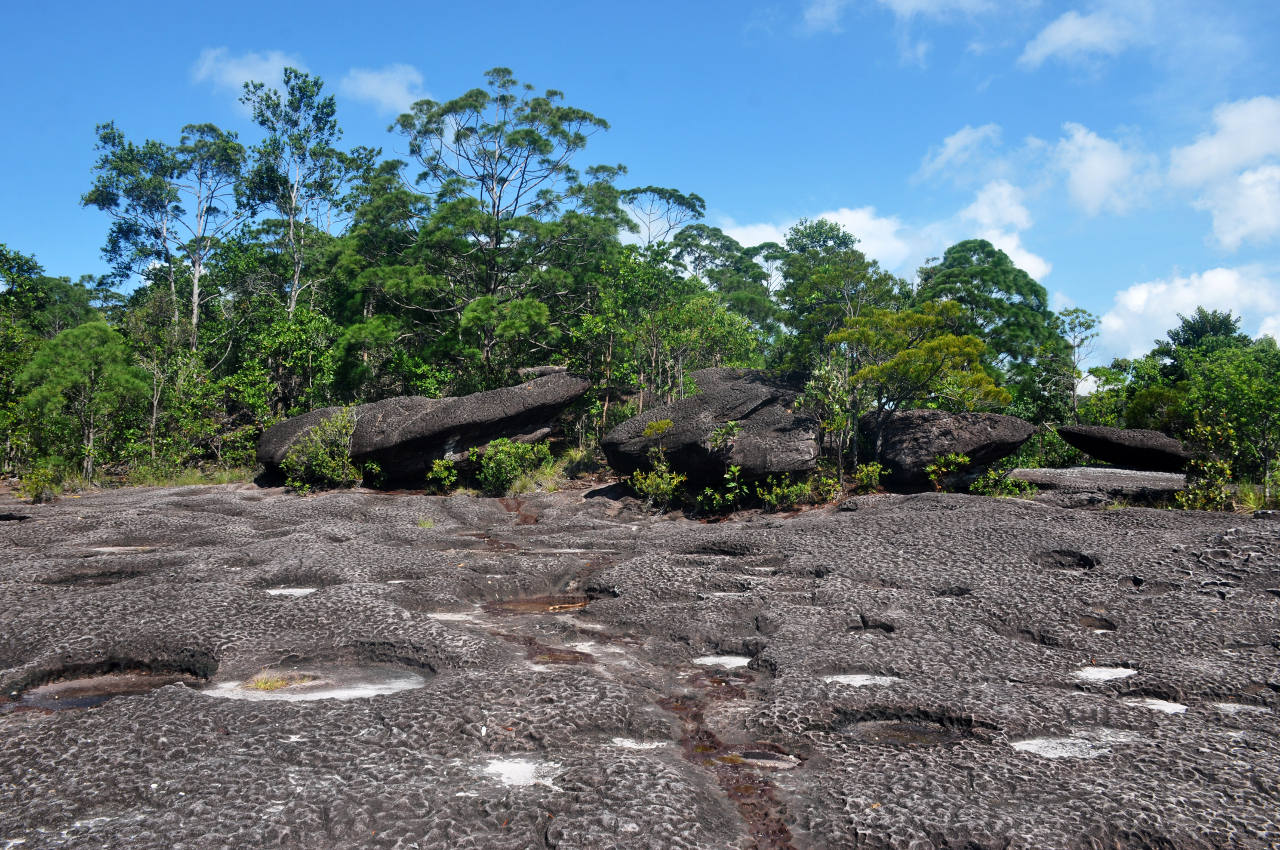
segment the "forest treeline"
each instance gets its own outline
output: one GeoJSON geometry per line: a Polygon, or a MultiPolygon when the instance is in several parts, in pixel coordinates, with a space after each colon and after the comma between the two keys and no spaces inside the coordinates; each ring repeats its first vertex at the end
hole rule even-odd
{"type": "Polygon", "coordinates": [[[1097,318],[1081,309],[1052,312],[1045,289],[985,240],[962,241],[903,280],[864,254],[855,235],[826,220],[802,220],[778,243],[745,246],[703,220],[704,199],[674,188],[629,185],[625,166],[583,163],[589,140],[609,124],[553,91],[538,92],[501,67],[486,73],[486,84],[449,101],[420,100],[390,127],[409,159],[386,159],[379,149],[344,147],[334,101],[316,76],[286,68],[279,88],[254,81],[243,88],[255,142],[208,123],[183,126],[172,140],[136,140],[112,122],[96,127],[98,157],[81,203],[103,211],[109,276],[76,280],[46,276],[36,258],[0,244],[0,473],[74,479],[152,480],[195,468],[206,472],[250,467],[262,428],[308,409],[402,395],[457,395],[510,384],[521,367],[558,363],[591,378],[594,388],[577,412],[574,438],[587,447],[623,418],[689,391],[688,373],[708,365],[800,369],[812,375],[802,401],[821,418],[828,449],[845,464],[859,461],[859,423],[914,406],[1009,412],[1038,423],[1071,421],[1156,429],[1209,443],[1237,477],[1259,482],[1271,479],[1280,439],[1280,353],[1272,339],[1242,335],[1237,316],[1198,309],[1142,357],[1089,370],[1098,389],[1079,394],[1097,318]]]}

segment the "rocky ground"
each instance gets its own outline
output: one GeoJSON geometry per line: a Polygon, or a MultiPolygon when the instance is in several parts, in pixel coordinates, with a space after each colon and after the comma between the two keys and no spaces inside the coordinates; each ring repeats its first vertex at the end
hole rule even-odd
{"type": "Polygon", "coordinates": [[[858,848],[1277,847],[1280,836],[1280,521],[1149,509],[1093,510],[956,495],[876,496],[789,516],[749,515],[714,524],[650,515],[608,488],[500,500],[354,491],[304,497],[248,486],[112,490],[43,506],[0,505],[0,848],[530,848],[858,848]]]}

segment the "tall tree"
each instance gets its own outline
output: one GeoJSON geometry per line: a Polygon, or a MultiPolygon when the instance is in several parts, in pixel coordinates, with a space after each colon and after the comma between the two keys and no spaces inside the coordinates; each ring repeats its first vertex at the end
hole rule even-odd
{"type": "Polygon", "coordinates": [[[149,140],[140,145],[129,142],[112,122],[97,126],[99,161],[94,165],[95,182],[81,203],[106,211],[114,219],[103,254],[115,265],[118,276],[125,277],[158,261],[166,266],[177,322],[177,290],[180,277],[189,289],[190,349],[196,351],[202,304],[211,296],[201,288],[211,259],[220,242],[252,214],[252,206],[242,191],[247,155],[236,134],[209,124],[185,125],[177,146],[149,140]],[[182,259],[186,268],[178,270],[175,259],[182,259]]]}
{"type": "Polygon", "coordinates": [[[371,164],[379,152],[364,147],[349,155],[336,148],[342,134],[336,118],[336,103],[333,95],[323,96],[323,80],[288,66],[283,71],[283,92],[256,81],[246,83],[241,101],[252,109],[254,120],[266,133],[264,140],[252,149],[253,164],[247,176],[248,196],[278,215],[281,238],[289,269],[284,291],[288,315],[292,317],[301,293],[315,283],[303,278],[312,234],[331,232],[346,181],[371,164]]]}

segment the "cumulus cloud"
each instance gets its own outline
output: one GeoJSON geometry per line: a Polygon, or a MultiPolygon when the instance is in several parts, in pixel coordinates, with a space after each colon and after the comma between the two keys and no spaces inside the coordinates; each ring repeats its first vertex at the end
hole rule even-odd
{"type": "Polygon", "coordinates": [[[1025,271],[1037,281],[1041,281],[1051,273],[1053,266],[1048,260],[1032,252],[1023,245],[1020,233],[1001,230],[985,230],[978,233],[977,237],[986,240],[1009,256],[1015,265],[1025,271]]]}
{"type": "Polygon", "coordinates": [[[923,159],[914,179],[925,179],[950,169],[961,167],[972,162],[983,155],[985,148],[999,144],[1001,133],[1000,125],[989,123],[978,127],[967,125],[944,139],[941,145],[931,148],[923,159]]]}
{"type": "Polygon", "coordinates": [[[1211,212],[1213,222],[1213,235],[1217,243],[1227,250],[1234,251],[1246,241],[1261,242],[1269,240],[1280,234],[1280,166],[1270,165],[1248,171],[1210,187],[1204,196],[1195,202],[1195,207],[1211,212]]]}
{"type": "Polygon", "coordinates": [[[1214,131],[1200,136],[1192,145],[1173,149],[1170,158],[1170,178],[1173,182],[1190,186],[1200,185],[1228,175],[1280,154],[1280,98],[1261,96],[1246,100],[1218,105],[1213,112],[1214,131]]]}
{"type": "Polygon", "coordinates": [[[392,64],[378,69],[356,68],[350,70],[339,83],[339,91],[347,97],[371,103],[382,112],[398,114],[408,111],[413,103],[429,96],[423,87],[424,79],[422,74],[416,67],[406,64],[392,64]]]}
{"type": "Polygon", "coordinates": [[[305,72],[306,66],[298,56],[280,51],[250,52],[234,55],[225,47],[203,49],[192,68],[191,74],[195,82],[208,82],[217,89],[232,91],[238,93],[246,82],[255,81],[278,86],[284,67],[292,67],[305,72]]]}
{"type": "Polygon", "coordinates": [[[1177,314],[1190,315],[1199,305],[1208,309],[1229,310],[1246,318],[1241,330],[1254,334],[1267,333],[1274,336],[1280,329],[1280,285],[1259,266],[1247,266],[1236,268],[1216,268],[1200,273],[1181,275],[1135,284],[1117,293],[1112,307],[1100,318],[1099,353],[1109,356],[1136,357],[1152,349],[1153,342],[1178,324],[1177,314]]]}
{"type": "Polygon", "coordinates": [[[1066,12],[1049,24],[1026,45],[1018,61],[1025,68],[1034,69],[1051,59],[1072,62],[1116,55],[1140,40],[1143,29],[1128,15],[1114,9],[1105,8],[1085,15],[1075,11],[1066,12]]]}
{"type": "MultiPolygon", "coordinates": [[[[879,216],[873,206],[855,209],[843,208],[819,213],[807,218],[828,220],[840,225],[860,240],[859,248],[870,258],[878,261],[884,268],[892,270],[901,268],[905,262],[916,254],[905,228],[899,218],[879,216]]],[[[797,222],[741,224],[726,219],[722,224],[723,231],[745,246],[751,246],[767,242],[784,243],[787,231],[797,222]]]]}
{"type": "Polygon", "coordinates": [[[987,230],[996,230],[1004,228],[1020,231],[1031,227],[1032,219],[1029,211],[1023,204],[1024,193],[1020,188],[1002,180],[995,180],[985,185],[979,192],[973,203],[960,212],[961,217],[977,224],[987,230]]]}
{"type": "Polygon", "coordinates": [[[1053,159],[1056,166],[1066,173],[1068,191],[1073,201],[1091,216],[1105,210],[1116,213],[1125,213],[1141,200],[1152,183],[1154,172],[1153,158],[1125,148],[1117,142],[1102,138],[1082,125],[1068,122],[1063,126],[1067,135],[1058,142],[1053,151],[1053,159]]]}

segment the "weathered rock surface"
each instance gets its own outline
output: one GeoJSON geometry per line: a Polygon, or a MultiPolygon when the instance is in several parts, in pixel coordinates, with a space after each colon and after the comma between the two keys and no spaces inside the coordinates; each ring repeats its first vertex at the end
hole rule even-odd
{"type": "Polygon", "coordinates": [[[648,466],[648,451],[660,443],[673,469],[688,474],[691,484],[719,483],[729,465],[740,466],[743,478],[754,479],[774,474],[807,472],[815,468],[819,454],[818,423],[813,418],[795,413],[790,409],[804,385],[797,375],[777,375],[755,370],[733,369],[704,369],[691,374],[700,391],[697,395],[652,409],[614,428],[601,443],[610,465],[624,475],[648,466]],[[732,421],[741,427],[728,446],[720,450],[709,444],[716,429],[732,421]],[[643,432],[650,422],[670,419],[672,427],[658,438],[646,438],[643,432]]]}
{"type": "Polygon", "coordinates": [[[1060,469],[1016,469],[1009,472],[1010,477],[1030,482],[1042,491],[1036,499],[1067,507],[1080,507],[1104,504],[1120,501],[1142,505],[1161,506],[1172,504],[1174,495],[1186,487],[1186,477],[1178,473],[1152,472],[1104,467],[1075,467],[1060,469]]]}
{"type": "MultiPolygon", "coordinates": [[[[548,423],[590,388],[586,379],[560,371],[549,373],[517,385],[460,397],[430,398],[411,396],[391,398],[353,408],[356,422],[350,450],[354,461],[376,461],[392,481],[419,479],[434,459],[462,456],[469,447],[484,445],[495,438],[538,439],[548,434],[548,423]]],[[[256,457],[268,470],[279,466],[295,442],[308,430],[341,410],[332,406],[289,419],[265,431],[259,441],[256,457]]]]}
{"type": "Polygon", "coordinates": [[[1160,472],[1178,472],[1184,469],[1190,455],[1178,440],[1156,431],[1140,429],[1124,429],[1101,426],[1061,425],[1056,430],[1063,440],[1091,457],[1122,468],[1160,472]]]}
{"type": "MultiPolygon", "coordinates": [[[[881,437],[880,462],[886,466],[890,474],[888,484],[896,489],[913,490],[930,486],[926,468],[940,456],[953,453],[967,455],[971,461],[969,469],[977,470],[1013,453],[1035,433],[1035,426],[1017,417],[987,413],[953,413],[936,410],[921,409],[896,412],[889,420],[881,437]]],[[[872,416],[863,416],[862,428],[874,437],[872,416]]]]}
{"type": "Polygon", "coordinates": [[[1280,840],[1280,653],[1275,646],[1280,527],[1268,519],[1141,509],[1089,511],[949,494],[860,497],[856,513],[814,509],[790,518],[751,514],[714,524],[644,514],[635,502],[577,490],[505,500],[342,491],[301,498],[274,489],[230,486],[117,490],[22,509],[0,536],[0,691],[18,698],[0,705],[0,846],[12,848],[535,848],[1074,848],[1271,848],[1280,840]],[[265,695],[239,684],[262,670],[297,683],[265,695]],[[94,707],[51,710],[92,696],[118,695],[94,707]]]}

